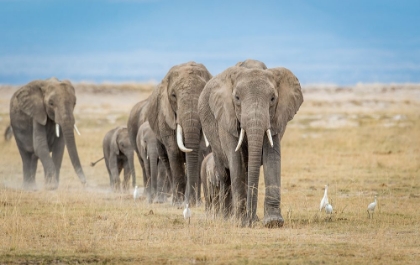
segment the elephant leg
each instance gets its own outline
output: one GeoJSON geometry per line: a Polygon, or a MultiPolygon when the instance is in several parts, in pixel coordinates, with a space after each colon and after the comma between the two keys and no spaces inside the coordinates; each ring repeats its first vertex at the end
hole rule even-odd
{"type": "Polygon", "coordinates": [[[157,188],[157,192],[156,203],[162,203],[166,201],[166,194],[165,187],[167,183],[166,170],[162,162],[160,161],[158,161],[158,171],[157,188]]]}
{"type": "Polygon", "coordinates": [[[142,170],[143,183],[143,187],[146,188],[147,179],[147,175],[145,167],[145,160],[144,162],[140,155],[138,155],[139,160],[142,170]]]}
{"type": "Polygon", "coordinates": [[[46,135],[46,131],[45,126],[40,125],[35,121],[33,121],[33,137],[34,149],[35,153],[39,158],[44,168],[44,172],[46,183],[46,189],[55,189],[58,187],[58,183],[56,183],[56,169],[53,160],[50,155],[47,138],[46,135]]]}
{"type": "Polygon", "coordinates": [[[151,173],[150,164],[150,160],[146,160],[145,163],[145,170],[146,174],[144,190],[146,195],[146,200],[147,198],[148,203],[152,203],[152,192],[151,173]]]}
{"type": "Polygon", "coordinates": [[[64,150],[65,146],[65,142],[64,137],[58,137],[60,138],[56,138],[52,149],[52,157],[56,170],[56,180],[57,186],[59,183],[59,178],[61,166],[63,158],[64,150]]]}
{"type": "MultiPolygon", "coordinates": [[[[19,152],[21,156],[22,161],[23,179],[23,188],[29,190],[36,189],[35,176],[35,174],[32,174],[33,170],[32,172],[33,167],[32,165],[33,159],[31,158],[36,157],[35,154],[26,151],[18,146],[19,152]]],[[[35,171],[36,173],[36,168],[35,171]]]]}
{"type": "Polygon", "coordinates": [[[236,219],[241,221],[243,225],[245,224],[246,212],[246,185],[244,181],[246,172],[242,162],[241,154],[235,153],[237,154],[232,154],[228,157],[229,161],[229,168],[231,184],[233,213],[236,219]]]}
{"type": "Polygon", "coordinates": [[[31,164],[30,173],[29,182],[35,184],[35,178],[37,169],[38,161],[38,157],[34,154],[32,154],[31,157],[31,164]]]}
{"type": "Polygon", "coordinates": [[[173,178],[173,203],[178,206],[182,205],[184,201],[184,197],[186,189],[186,180],[185,173],[184,160],[181,153],[178,151],[169,155],[169,159],[171,170],[171,171],[173,178]]]}
{"type": "Polygon", "coordinates": [[[114,189],[114,184],[112,174],[109,163],[108,159],[105,158],[105,164],[109,175],[110,183],[110,188],[113,189],[114,189]]]}
{"type": "MultiPolygon", "coordinates": [[[[174,183],[171,171],[170,163],[169,162],[169,158],[165,147],[162,143],[158,143],[157,146],[158,153],[160,161],[162,162],[166,170],[167,178],[169,180],[169,184],[170,188],[169,193],[173,193],[174,191],[174,183]]],[[[171,199],[174,200],[174,197],[171,199]]]]}
{"type": "Polygon", "coordinates": [[[281,200],[280,194],[281,178],[281,158],[280,141],[278,135],[273,138],[273,147],[271,147],[266,137],[265,137],[264,141],[263,150],[263,165],[264,173],[265,189],[264,212],[264,217],[263,224],[267,227],[280,227],[284,225],[284,220],[281,214],[280,204],[281,200]]]}
{"type": "Polygon", "coordinates": [[[120,192],[121,190],[121,186],[120,175],[122,170],[124,166],[124,161],[122,159],[118,158],[117,159],[117,163],[116,168],[117,172],[115,175],[115,173],[113,174],[114,178],[114,187],[115,191],[120,192]]]}
{"type": "Polygon", "coordinates": [[[131,175],[131,170],[128,162],[127,161],[123,163],[124,173],[123,189],[126,193],[128,190],[129,186],[129,182],[131,175]]]}
{"type": "Polygon", "coordinates": [[[220,208],[224,218],[226,218],[226,219],[230,217],[232,213],[232,199],[231,184],[231,180],[229,174],[229,172],[225,171],[223,175],[221,174],[220,173],[221,178],[220,182],[219,201],[220,208]]]}

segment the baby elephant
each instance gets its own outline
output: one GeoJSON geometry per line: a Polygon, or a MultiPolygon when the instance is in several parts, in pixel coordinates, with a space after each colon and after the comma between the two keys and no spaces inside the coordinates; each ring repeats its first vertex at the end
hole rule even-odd
{"type": "Polygon", "coordinates": [[[205,210],[208,212],[212,212],[212,207],[215,214],[219,213],[219,204],[220,180],[216,170],[214,160],[213,153],[209,153],[204,159],[201,166],[201,180],[203,184],[204,195],[205,199],[205,210]]]}
{"type": "Polygon", "coordinates": [[[144,167],[145,176],[143,178],[145,189],[145,193],[148,203],[162,203],[166,201],[167,194],[170,192],[170,185],[166,170],[162,162],[160,161],[157,148],[157,140],[156,136],[150,127],[149,122],[145,122],[140,127],[138,131],[136,141],[140,156],[141,165],[144,167]]]}
{"type": "Polygon", "coordinates": [[[136,177],[133,159],[134,153],[134,149],[130,141],[128,134],[127,128],[123,127],[118,127],[109,131],[105,136],[103,140],[103,150],[106,166],[109,174],[110,180],[110,185],[112,190],[116,191],[120,190],[120,180],[119,176],[123,168],[124,170],[124,177],[123,188],[126,192],[129,187],[128,181],[132,175],[132,186],[135,187],[136,185],[136,177]]]}

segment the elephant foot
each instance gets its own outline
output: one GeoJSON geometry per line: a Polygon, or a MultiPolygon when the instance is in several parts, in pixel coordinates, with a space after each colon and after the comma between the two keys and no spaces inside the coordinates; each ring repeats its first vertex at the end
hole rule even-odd
{"type": "Polygon", "coordinates": [[[35,182],[24,182],[23,185],[23,189],[27,191],[36,191],[38,190],[37,186],[35,182]]]}
{"type": "Polygon", "coordinates": [[[58,181],[54,178],[46,178],[45,187],[46,190],[56,190],[58,187],[58,181]]]}
{"type": "Polygon", "coordinates": [[[280,216],[276,215],[272,215],[270,216],[265,216],[263,221],[263,225],[268,228],[277,228],[282,227],[284,223],[284,219],[280,216]]]}

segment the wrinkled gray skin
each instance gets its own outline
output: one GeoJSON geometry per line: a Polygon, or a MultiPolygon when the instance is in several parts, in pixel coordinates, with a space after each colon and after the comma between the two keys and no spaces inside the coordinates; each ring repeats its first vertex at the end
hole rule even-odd
{"type": "Polygon", "coordinates": [[[155,133],[160,145],[158,143],[158,153],[168,172],[172,181],[173,204],[179,205],[185,202],[194,207],[200,199],[200,180],[199,175],[201,162],[203,158],[201,152],[200,144],[205,141],[202,136],[201,125],[198,113],[197,105],[199,96],[207,81],[212,77],[204,65],[193,62],[189,62],[172,67],[156,89],[153,92],[149,99],[149,104],[147,116],[150,126],[155,133]],[[182,127],[183,131],[182,137],[185,147],[194,151],[187,153],[182,152],[178,147],[176,137],[176,129],[178,124],[182,127]],[[184,162],[187,166],[184,170],[184,162]]]}
{"type": "Polygon", "coordinates": [[[145,184],[145,192],[147,200],[150,203],[154,202],[157,203],[162,203],[166,201],[167,193],[170,191],[168,190],[169,184],[169,179],[167,176],[165,167],[159,159],[157,148],[158,141],[148,122],[144,122],[140,127],[138,131],[136,142],[138,151],[139,149],[141,164],[145,166],[146,181],[145,184]],[[159,164],[162,164],[159,168],[159,164]]]}
{"type": "Polygon", "coordinates": [[[119,176],[123,168],[124,170],[124,175],[123,188],[126,192],[129,187],[129,181],[132,176],[132,186],[135,187],[136,185],[136,177],[134,165],[134,149],[130,141],[128,133],[127,128],[121,126],[108,131],[103,140],[103,152],[107,169],[109,174],[111,190],[112,188],[115,192],[120,190],[120,178],[119,176]]]}
{"type": "Polygon", "coordinates": [[[287,68],[275,68],[267,69],[263,63],[251,60],[247,60],[239,66],[233,66],[211,79],[206,85],[199,99],[199,113],[204,132],[212,148],[217,170],[220,175],[222,204],[225,214],[232,210],[235,216],[245,224],[250,225],[259,219],[256,215],[260,166],[263,164],[265,188],[264,215],[263,224],[268,227],[275,227],[282,226],[284,221],[281,215],[280,204],[280,174],[281,168],[280,141],[285,131],[287,123],[293,118],[303,101],[299,80],[287,68]],[[240,149],[235,152],[241,129],[246,133],[240,149]],[[269,142],[266,132],[269,128],[272,133],[273,148],[269,142]]]}
{"type": "Polygon", "coordinates": [[[219,211],[219,202],[220,184],[220,180],[215,165],[214,158],[212,153],[209,153],[204,159],[201,165],[201,174],[200,174],[203,186],[203,190],[205,201],[205,208],[206,212],[211,212],[213,211],[216,215],[219,211]]]}
{"type": "MultiPolygon", "coordinates": [[[[127,128],[130,141],[136,153],[140,163],[142,170],[143,180],[143,184],[146,188],[147,179],[147,175],[145,169],[145,165],[140,155],[140,150],[136,147],[138,147],[137,142],[137,137],[138,131],[141,125],[145,122],[147,122],[146,111],[148,104],[148,99],[136,103],[131,110],[129,116],[127,123],[127,128]]],[[[147,189],[145,189],[145,190],[147,194],[147,189]]],[[[145,196],[151,196],[149,194],[145,196]]]]}
{"type": "Polygon", "coordinates": [[[68,153],[75,171],[82,183],[86,184],[86,178],[80,163],[73,131],[75,122],[73,112],[76,102],[76,97],[74,88],[68,80],[60,81],[54,78],[46,80],[40,80],[32,81],[15,92],[11,98],[10,107],[10,117],[12,130],[23,162],[23,187],[29,189],[36,189],[35,176],[39,158],[44,168],[46,189],[57,189],[59,182],[59,178],[61,165],[65,146],[67,147],[68,153]],[[56,123],[60,126],[59,133],[59,137],[56,136],[56,123]]]}

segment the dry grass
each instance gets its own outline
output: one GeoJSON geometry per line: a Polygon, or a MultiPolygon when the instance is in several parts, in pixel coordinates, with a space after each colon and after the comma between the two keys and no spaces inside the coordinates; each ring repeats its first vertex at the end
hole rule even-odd
{"type": "MultiPolygon", "coordinates": [[[[258,224],[253,228],[239,228],[229,221],[215,220],[205,215],[203,207],[194,208],[190,226],[182,217],[182,210],[174,208],[169,204],[149,205],[143,201],[134,202],[130,194],[116,194],[109,192],[107,174],[103,162],[92,168],[88,164],[101,156],[101,141],[106,131],[125,122],[130,107],[148,93],[138,90],[128,90],[105,101],[106,93],[94,92],[99,101],[94,107],[88,99],[94,95],[88,91],[78,95],[77,120],[82,136],[77,138],[80,156],[90,185],[84,190],[77,180],[66,153],[64,158],[60,186],[57,191],[43,191],[42,165],[38,166],[37,182],[39,190],[33,193],[20,190],[22,179],[21,162],[15,143],[0,141],[0,263],[74,263],[215,264],[322,264],[326,263],[353,264],[416,264],[420,258],[419,238],[420,200],[420,138],[419,89],[406,90],[407,97],[398,98],[397,91],[387,91],[373,103],[369,95],[338,91],[305,91],[305,103],[287,130],[282,142],[282,213],[286,223],[282,229],[267,229],[258,224]],[[326,182],[330,185],[329,196],[334,208],[333,218],[329,221],[318,208],[326,182]],[[375,212],[374,219],[367,219],[366,207],[378,195],[379,206],[375,212]],[[349,98],[342,98],[342,93],[351,93],[349,98]],[[330,119],[327,125],[316,122],[330,119]],[[334,98],[322,97],[322,92],[334,98]]],[[[8,113],[1,112],[0,127],[3,131],[8,122],[8,113]]],[[[263,189],[260,189],[258,215],[262,218],[263,189]]],[[[137,164],[137,176],[141,179],[140,168],[137,164]]]]}

